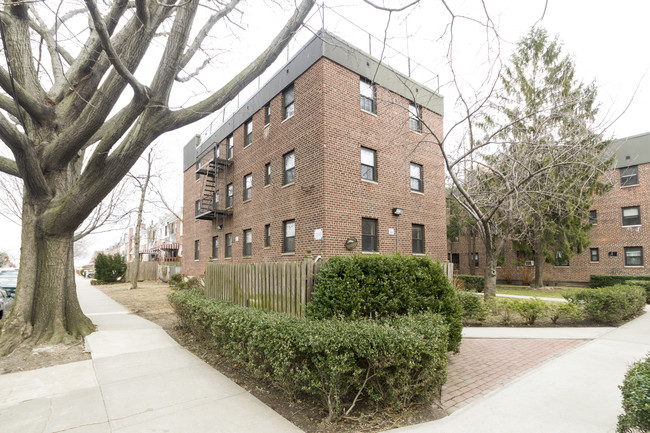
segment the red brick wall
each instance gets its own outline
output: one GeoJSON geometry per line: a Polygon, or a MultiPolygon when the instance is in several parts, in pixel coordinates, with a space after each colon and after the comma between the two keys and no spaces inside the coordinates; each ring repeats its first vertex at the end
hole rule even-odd
{"type": "MultiPolygon", "coordinates": [[[[583,253],[573,256],[569,262],[569,266],[554,266],[544,263],[544,282],[550,284],[568,282],[583,283],[588,282],[591,274],[639,275],[650,274],[650,193],[650,164],[643,164],[638,167],[639,185],[621,188],[619,170],[612,170],[601,180],[614,182],[612,189],[603,195],[596,197],[591,209],[597,211],[597,224],[593,226],[590,235],[591,243],[583,253]],[[624,247],[643,247],[644,267],[625,267],[624,247]],[[622,227],[622,207],[636,206],[640,206],[641,225],[636,227],[622,227]],[[599,248],[599,262],[590,262],[590,248],[599,248]],[[609,252],[616,252],[618,256],[610,257],[609,252]]],[[[514,280],[521,280],[522,272],[530,272],[513,265],[516,255],[506,248],[505,263],[498,271],[498,279],[510,278],[514,280]]],[[[450,252],[460,253],[460,266],[459,273],[469,273],[467,240],[461,239],[459,243],[450,243],[450,252]]],[[[483,275],[485,254],[482,242],[477,238],[477,250],[479,254],[479,268],[476,273],[483,275]]]]}
{"type": "MultiPolygon", "coordinates": [[[[203,180],[195,181],[194,166],[184,172],[184,213],[183,259],[184,273],[192,275],[202,274],[212,252],[211,237],[219,235],[220,245],[218,261],[243,262],[302,260],[309,250],[315,255],[327,256],[349,253],[343,246],[347,237],[356,237],[360,243],[354,252],[361,252],[361,217],[370,217],[379,219],[379,249],[385,253],[395,252],[395,236],[388,234],[388,227],[395,227],[395,219],[390,210],[395,207],[404,208],[404,215],[400,217],[398,233],[401,253],[411,253],[411,223],[425,224],[426,254],[437,259],[446,259],[444,180],[444,169],[438,150],[425,141],[430,137],[408,131],[408,101],[378,86],[377,116],[361,111],[359,101],[359,76],[323,57],[295,81],[295,116],[282,121],[282,94],[275,96],[271,102],[271,125],[265,130],[263,109],[254,114],[253,141],[249,147],[243,148],[244,137],[243,124],[234,133],[234,158],[226,180],[219,180],[220,201],[224,204],[226,196],[225,183],[233,182],[234,189],[233,215],[220,221],[224,229],[217,230],[217,222],[194,219],[194,202],[200,198],[203,180]],[[377,150],[378,181],[375,185],[360,180],[360,145],[377,150]],[[282,221],[296,219],[295,255],[282,255],[283,226],[282,221]],[[411,193],[409,168],[411,161],[424,165],[424,194],[411,193]],[[295,184],[282,187],[283,154],[295,150],[295,184]],[[252,229],[253,245],[251,258],[242,258],[244,229],[252,229]],[[243,204],[243,176],[253,172],[252,200],[243,204]],[[233,233],[232,259],[224,259],[226,233],[233,233]],[[271,223],[271,248],[264,248],[264,226],[271,223]],[[264,187],[264,169],[267,162],[271,163],[271,185],[264,187]],[[201,241],[200,260],[194,261],[194,242],[197,238],[201,241]],[[323,241],[314,241],[314,229],[323,229],[323,241]]],[[[438,134],[442,133],[442,117],[425,110],[424,119],[438,134]]],[[[225,157],[225,141],[220,154],[225,157]]]]}

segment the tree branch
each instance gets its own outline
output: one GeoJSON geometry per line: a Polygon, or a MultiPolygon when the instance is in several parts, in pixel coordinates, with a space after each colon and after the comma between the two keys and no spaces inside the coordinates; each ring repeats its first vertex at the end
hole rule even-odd
{"type": "Polygon", "coordinates": [[[182,56],[178,66],[177,75],[181,69],[185,68],[189,62],[197,52],[213,27],[217,22],[227,15],[239,4],[241,0],[231,0],[224,8],[211,16],[199,32],[189,48],[182,56]]]}
{"type": "MultiPolygon", "coordinates": [[[[40,123],[42,123],[51,117],[53,112],[52,108],[39,102],[30,92],[27,92],[23,86],[15,80],[12,81],[10,76],[6,69],[0,67],[0,86],[35,120],[40,123]]],[[[13,115],[18,115],[17,110],[14,110],[13,115]]]]}
{"type": "Polygon", "coordinates": [[[16,162],[8,158],[0,156],[0,172],[2,172],[15,177],[22,178],[17,166],[16,162]]]}
{"type": "Polygon", "coordinates": [[[303,21],[314,4],[314,0],[303,0],[287,23],[265,51],[220,90],[204,100],[193,106],[173,112],[168,115],[169,121],[165,123],[169,125],[168,130],[172,130],[194,122],[217,110],[233,98],[247,85],[266,69],[277,57],[288,43],[293,35],[300,27],[303,21]]]}
{"type": "Polygon", "coordinates": [[[110,40],[110,35],[106,25],[96,5],[94,0],[84,0],[87,6],[103,48],[116,71],[127,81],[132,88],[135,94],[139,97],[149,98],[148,89],[138,81],[123,63],[117,54],[110,40]]]}

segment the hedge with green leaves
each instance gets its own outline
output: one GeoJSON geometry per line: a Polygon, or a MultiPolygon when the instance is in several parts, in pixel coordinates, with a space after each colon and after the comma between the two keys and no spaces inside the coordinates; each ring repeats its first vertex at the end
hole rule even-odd
{"type": "Polygon", "coordinates": [[[633,276],[629,275],[605,275],[592,274],[590,277],[589,286],[593,288],[599,287],[603,287],[612,286],[618,284],[625,284],[626,280],[641,280],[650,281],[650,275],[637,275],[633,276]]]}
{"type": "Polygon", "coordinates": [[[441,265],[425,257],[404,256],[396,254],[391,256],[379,255],[370,255],[336,256],[328,259],[316,276],[312,299],[307,308],[308,317],[316,319],[334,318],[335,317],[348,319],[371,318],[375,319],[424,312],[441,313],[449,327],[449,350],[457,351],[460,344],[462,328],[462,312],[455,289],[447,277],[441,265]]]}
{"type": "Polygon", "coordinates": [[[470,292],[459,290],[457,293],[463,314],[463,318],[470,319],[482,320],[485,315],[485,310],[483,306],[484,302],[481,295],[478,295],[472,292],[470,292]]]}
{"type": "Polygon", "coordinates": [[[484,287],[484,277],[476,275],[456,275],[455,278],[463,282],[464,289],[468,291],[478,292],[482,292],[484,287]]]}
{"type": "Polygon", "coordinates": [[[645,306],[646,296],[645,292],[641,287],[618,284],[617,285],[593,289],[587,289],[577,292],[563,295],[568,301],[581,307],[585,312],[588,318],[600,323],[610,324],[614,324],[633,317],[641,313],[645,306]]]}
{"type": "Polygon", "coordinates": [[[243,365],[257,377],[266,378],[290,395],[308,394],[319,399],[328,410],[330,420],[347,414],[361,400],[369,401],[381,407],[401,408],[416,400],[431,400],[438,395],[446,379],[447,346],[448,328],[439,314],[425,313],[388,318],[383,320],[299,319],[283,314],[242,307],[208,298],[199,290],[170,292],[169,299],[183,325],[214,346],[223,355],[243,365]]]}
{"type": "Polygon", "coordinates": [[[650,432],[650,354],[643,360],[636,363],[630,368],[626,374],[623,384],[620,388],[622,392],[624,413],[619,415],[617,428],[617,432],[621,433],[634,432],[650,432]]]}
{"type": "Polygon", "coordinates": [[[638,286],[644,289],[646,293],[646,303],[650,303],[650,280],[641,280],[631,279],[625,281],[625,284],[634,286],[638,286]]]}

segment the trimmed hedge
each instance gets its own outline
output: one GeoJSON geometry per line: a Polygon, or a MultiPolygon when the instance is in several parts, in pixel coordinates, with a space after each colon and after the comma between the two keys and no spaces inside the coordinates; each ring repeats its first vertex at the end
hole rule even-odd
{"type": "Polygon", "coordinates": [[[589,286],[593,288],[599,287],[603,287],[612,286],[618,284],[624,284],[628,280],[639,280],[650,281],[650,275],[605,275],[591,274],[590,277],[589,286]]]}
{"type": "Polygon", "coordinates": [[[567,300],[583,308],[589,318],[600,323],[610,324],[614,324],[633,317],[641,312],[645,305],[646,295],[644,290],[637,286],[631,286],[618,284],[613,286],[605,287],[594,289],[587,289],[577,292],[563,295],[567,300]]]}
{"type": "Polygon", "coordinates": [[[464,288],[466,291],[482,292],[484,288],[484,277],[476,275],[456,275],[455,278],[463,282],[464,288]]]}
{"type": "Polygon", "coordinates": [[[395,254],[390,256],[380,255],[363,256],[359,255],[330,257],[316,276],[312,299],[307,308],[307,316],[316,319],[323,319],[336,317],[348,319],[370,318],[375,319],[424,312],[441,313],[449,327],[449,350],[457,351],[460,344],[462,328],[462,311],[454,288],[445,274],[441,265],[425,257],[414,257],[395,254]]]}
{"type": "Polygon", "coordinates": [[[631,279],[625,281],[625,284],[634,286],[638,286],[644,289],[646,293],[646,303],[650,303],[650,280],[641,280],[631,279]]]}
{"type": "Polygon", "coordinates": [[[617,432],[621,433],[632,432],[646,432],[650,431],[650,354],[645,359],[634,364],[627,372],[622,386],[619,387],[622,392],[624,413],[618,416],[617,432]]]}
{"type": "Polygon", "coordinates": [[[425,313],[391,318],[379,321],[330,319],[324,320],[301,319],[282,314],[237,306],[206,297],[200,290],[170,292],[169,298],[182,323],[199,337],[207,340],[223,355],[243,365],[256,376],[268,379],[290,395],[304,393],[318,398],[328,410],[330,420],[349,414],[359,399],[372,402],[381,407],[400,408],[415,400],[429,400],[438,395],[446,379],[447,327],[439,314],[425,313]]]}
{"type": "Polygon", "coordinates": [[[125,275],[127,268],[125,257],[118,253],[114,254],[114,255],[99,253],[95,259],[95,279],[99,282],[109,283],[116,282],[125,275]]]}

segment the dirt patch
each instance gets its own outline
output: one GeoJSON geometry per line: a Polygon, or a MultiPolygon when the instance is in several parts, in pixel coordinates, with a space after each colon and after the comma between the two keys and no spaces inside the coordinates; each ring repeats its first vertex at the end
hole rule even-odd
{"type": "Polygon", "coordinates": [[[62,344],[49,346],[43,345],[34,347],[28,346],[20,346],[7,356],[0,357],[0,374],[5,374],[31,370],[91,359],[90,353],[85,352],[83,341],[81,341],[76,345],[71,346],[62,344]]]}
{"type": "Polygon", "coordinates": [[[326,411],[321,406],[310,400],[293,400],[271,385],[249,375],[243,367],[219,355],[214,348],[204,342],[197,340],[194,335],[178,326],[178,319],[167,300],[170,288],[166,283],[140,282],[137,290],[129,290],[130,284],[101,285],[97,287],[129,310],[159,325],[180,344],[248,391],[274,410],[307,433],[362,432],[375,432],[438,419],[445,416],[446,412],[437,406],[425,405],[417,406],[401,411],[377,412],[368,407],[362,407],[363,416],[357,415],[330,425],[324,421],[327,415],[326,411]]]}

